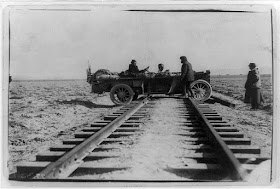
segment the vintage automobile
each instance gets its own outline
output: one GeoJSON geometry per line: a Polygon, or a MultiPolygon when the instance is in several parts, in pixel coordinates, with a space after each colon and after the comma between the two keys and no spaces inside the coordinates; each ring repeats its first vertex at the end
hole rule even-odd
{"type": "MultiPolygon", "coordinates": [[[[104,69],[97,70],[95,73],[91,74],[91,70],[90,66],[87,70],[87,81],[92,87],[92,92],[95,93],[101,94],[104,92],[110,92],[110,97],[113,103],[120,105],[127,104],[131,102],[132,100],[136,100],[140,94],[166,94],[169,90],[171,85],[174,80],[179,80],[180,76],[180,72],[174,72],[172,73],[166,72],[163,74],[159,74],[151,72],[142,73],[136,74],[131,74],[127,72],[117,73],[113,73],[108,70],[104,69]]],[[[195,72],[195,81],[191,83],[191,88],[194,94],[194,98],[200,101],[204,101],[210,98],[212,90],[210,83],[210,71],[208,70],[205,72],[195,72]]],[[[182,93],[182,87],[178,86],[175,90],[175,94],[182,93]]]]}

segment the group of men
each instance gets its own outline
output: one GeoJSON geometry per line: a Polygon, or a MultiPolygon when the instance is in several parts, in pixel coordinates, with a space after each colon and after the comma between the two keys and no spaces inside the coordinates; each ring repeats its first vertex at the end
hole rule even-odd
{"type": "MultiPolygon", "coordinates": [[[[182,85],[183,89],[183,93],[182,95],[186,97],[188,93],[188,97],[194,97],[193,93],[190,87],[190,85],[194,80],[194,71],[193,71],[191,63],[189,62],[185,56],[181,56],[180,59],[182,64],[181,71],[180,84],[182,85]]],[[[130,65],[129,66],[128,72],[133,73],[131,74],[143,73],[149,69],[149,67],[146,68],[142,70],[139,70],[137,65],[135,64],[137,63],[136,60],[132,60],[130,65]]],[[[173,95],[175,89],[178,84],[178,82],[175,78],[172,83],[169,92],[166,94],[171,95],[173,95]]],[[[159,74],[167,73],[170,71],[163,72],[164,66],[163,64],[159,64],[158,67],[159,70],[158,71],[159,74]]]]}
{"type": "MultiPolygon", "coordinates": [[[[261,86],[260,74],[257,67],[255,63],[250,63],[249,66],[250,71],[249,71],[245,85],[246,92],[245,93],[245,98],[244,102],[247,103],[251,103],[251,109],[255,110],[260,108],[260,104],[264,101],[260,90],[261,86]]],[[[182,64],[181,71],[180,82],[179,82],[183,88],[183,96],[187,96],[188,93],[188,97],[194,97],[194,95],[191,89],[190,85],[194,80],[194,71],[193,71],[191,63],[189,62],[185,56],[181,56],[180,59],[182,64]]],[[[149,67],[146,68],[142,70],[139,70],[136,64],[136,60],[132,60],[128,71],[131,73],[143,73],[149,69],[149,67]]],[[[175,89],[178,84],[178,82],[175,78],[172,83],[169,92],[166,94],[171,95],[175,94],[173,93],[175,89]]],[[[158,67],[158,74],[163,74],[167,72],[163,72],[164,66],[163,64],[159,64],[158,67]]]]}

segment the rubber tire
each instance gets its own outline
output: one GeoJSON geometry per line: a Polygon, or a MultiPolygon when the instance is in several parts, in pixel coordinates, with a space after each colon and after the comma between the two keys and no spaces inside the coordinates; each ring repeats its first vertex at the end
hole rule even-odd
{"type": "Polygon", "coordinates": [[[92,79],[96,79],[97,77],[98,76],[103,74],[108,75],[110,75],[111,74],[109,70],[103,69],[99,69],[101,70],[98,70],[94,73],[92,77],[94,78],[92,79]]]}
{"type": "Polygon", "coordinates": [[[114,86],[110,91],[110,97],[111,101],[117,105],[123,105],[131,103],[131,102],[133,99],[135,93],[134,92],[131,87],[125,84],[118,84],[114,86]],[[119,88],[123,88],[124,90],[124,91],[128,92],[128,98],[124,101],[118,98],[117,94],[115,94],[117,90],[121,89],[119,88]]]}
{"type": "Polygon", "coordinates": [[[201,101],[205,101],[211,97],[212,93],[212,88],[210,84],[206,81],[201,79],[197,80],[193,82],[192,82],[190,86],[192,90],[194,95],[194,99],[197,100],[201,101]],[[203,90],[206,92],[204,93],[198,94],[202,91],[201,90],[203,90]],[[199,90],[197,89],[202,89],[200,90],[199,90]]]}

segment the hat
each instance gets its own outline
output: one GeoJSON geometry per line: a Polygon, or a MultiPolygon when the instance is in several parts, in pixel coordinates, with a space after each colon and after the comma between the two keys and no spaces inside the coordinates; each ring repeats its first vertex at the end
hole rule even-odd
{"type": "Polygon", "coordinates": [[[137,61],[133,59],[131,62],[132,63],[136,62],[137,61]]]}
{"type": "Polygon", "coordinates": [[[181,60],[185,60],[188,59],[184,56],[181,56],[180,58],[181,60]]]}
{"type": "Polygon", "coordinates": [[[250,62],[249,67],[254,67],[255,69],[256,65],[255,63],[251,63],[250,62]]]}

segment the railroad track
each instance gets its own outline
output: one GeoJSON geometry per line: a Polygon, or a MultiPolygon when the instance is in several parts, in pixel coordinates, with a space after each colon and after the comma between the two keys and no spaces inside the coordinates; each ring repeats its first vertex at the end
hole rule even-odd
{"type": "Polygon", "coordinates": [[[25,162],[17,165],[17,173],[10,175],[10,180],[35,181],[131,181],[214,181],[244,181],[249,173],[259,164],[269,158],[260,156],[260,147],[252,146],[250,140],[235,127],[229,124],[215,111],[210,108],[208,104],[199,103],[191,99],[175,98],[146,98],[122,107],[113,114],[105,116],[103,120],[95,122],[75,133],[74,138],[62,141],[61,145],[51,147],[49,151],[40,153],[36,156],[36,162],[25,162]],[[162,107],[168,109],[163,116],[162,107]]]}

